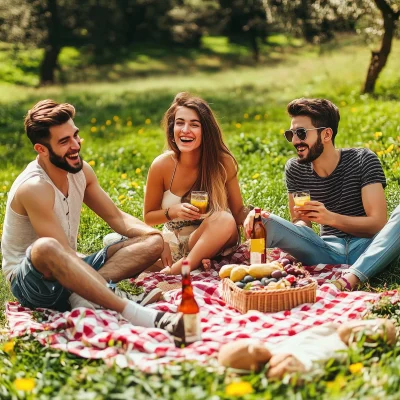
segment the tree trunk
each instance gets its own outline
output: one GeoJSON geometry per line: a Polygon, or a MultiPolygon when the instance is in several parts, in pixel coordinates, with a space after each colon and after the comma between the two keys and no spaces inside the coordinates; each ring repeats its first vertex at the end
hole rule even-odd
{"type": "Polygon", "coordinates": [[[55,71],[57,67],[57,61],[62,47],[61,44],[61,37],[60,32],[61,22],[59,18],[57,0],[47,0],[47,12],[49,16],[46,18],[47,32],[48,30],[47,38],[47,42],[45,46],[45,53],[40,68],[40,85],[47,85],[55,83],[55,71]]]}
{"type": "Polygon", "coordinates": [[[363,93],[374,93],[375,85],[380,73],[385,66],[391,50],[392,42],[396,27],[396,23],[400,16],[400,12],[394,12],[385,0],[374,0],[381,13],[384,20],[384,34],[382,38],[381,47],[378,51],[373,51],[364,86],[363,93]]]}
{"type": "Polygon", "coordinates": [[[258,63],[260,59],[260,50],[257,38],[257,33],[252,30],[250,30],[249,35],[250,33],[251,48],[252,46],[253,54],[253,58],[256,64],[257,63],[258,63]]]}

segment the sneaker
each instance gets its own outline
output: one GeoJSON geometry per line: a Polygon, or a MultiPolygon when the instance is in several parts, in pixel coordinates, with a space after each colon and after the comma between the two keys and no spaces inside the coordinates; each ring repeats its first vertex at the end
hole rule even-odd
{"type": "Polygon", "coordinates": [[[169,333],[174,337],[175,344],[178,348],[181,346],[185,335],[184,326],[184,321],[183,314],[181,313],[159,312],[156,317],[155,326],[157,328],[165,330],[169,333]]]}
{"type": "Polygon", "coordinates": [[[124,236],[115,232],[113,232],[111,233],[106,235],[103,239],[103,246],[106,247],[110,245],[115,244],[121,241],[123,241],[127,239],[128,238],[124,236]]]}
{"type": "Polygon", "coordinates": [[[142,306],[145,306],[156,302],[161,299],[162,294],[162,290],[158,288],[156,288],[147,293],[144,292],[140,294],[136,295],[131,294],[126,292],[116,286],[111,288],[116,295],[121,298],[130,300],[142,306]]]}

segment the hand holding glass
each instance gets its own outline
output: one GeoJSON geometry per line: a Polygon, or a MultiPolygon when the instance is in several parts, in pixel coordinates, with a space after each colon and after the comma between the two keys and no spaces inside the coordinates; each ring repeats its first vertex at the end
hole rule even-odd
{"type": "Polygon", "coordinates": [[[201,214],[205,214],[207,213],[208,203],[208,193],[204,191],[194,191],[192,192],[191,193],[191,204],[199,209],[199,213],[201,214]]]}
{"type": "Polygon", "coordinates": [[[305,205],[305,203],[311,201],[310,192],[306,190],[304,191],[294,192],[293,195],[295,206],[299,206],[300,207],[305,205]]]}

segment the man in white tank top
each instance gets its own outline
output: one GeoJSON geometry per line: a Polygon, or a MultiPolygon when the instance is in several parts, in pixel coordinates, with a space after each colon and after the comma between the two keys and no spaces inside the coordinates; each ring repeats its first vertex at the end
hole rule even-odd
{"type": "MultiPolygon", "coordinates": [[[[117,208],[109,196],[100,186],[93,170],[80,156],[81,141],[78,129],[74,123],[75,108],[69,104],[59,104],[51,100],[45,100],[36,104],[28,113],[25,119],[25,130],[38,155],[16,179],[9,192],[2,237],[3,271],[11,285],[12,292],[22,305],[32,309],[40,307],[64,311],[70,309],[69,298],[72,293],[100,306],[117,311],[133,324],[164,329],[177,336],[183,328],[183,320],[180,314],[162,313],[145,308],[126,298],[119,297],[110,290],[108,282],[116,282],[136,275],[148,268],[159,258],[163,248],[163,239],[161,233],[117,208]],[[105,221],[114,231],[128,238],[112,244],[96,253],[84,258],[77,255],[77,239],[82,202],[84,203],[105,221]]],[[[159,298],[161,292],[156,290],[150,293],[142,302],[147,304],[159,298]]]]}

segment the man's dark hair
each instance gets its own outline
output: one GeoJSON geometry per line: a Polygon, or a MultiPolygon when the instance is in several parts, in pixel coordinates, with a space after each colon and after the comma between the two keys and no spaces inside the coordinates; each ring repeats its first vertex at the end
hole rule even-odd
{"type": "Polygon", "coordinates": [[[308,116],[315,127],[327,127],[331,128],[333,132],[332,139],[332,143],[334,144],[335,137],[337,133],[340,119],[340,115],[338,107],[328,100],[324,99],[314,99],[300,98],[292,101],[288,104],[287,109],[288,114],[292,117],[301,116],[308,116]]]}
{"type": "Polygon", "coordinates": [[[34,146],[37,143],[48,145],[50,134],[49,128],[53,126],[62,125],[75,116],[75,108],[71,105],[67,103],[60,104],[50,99],[39,101],[31,110],[29,110],[25,118],[24,124],[27,135],[34,146]]]}

